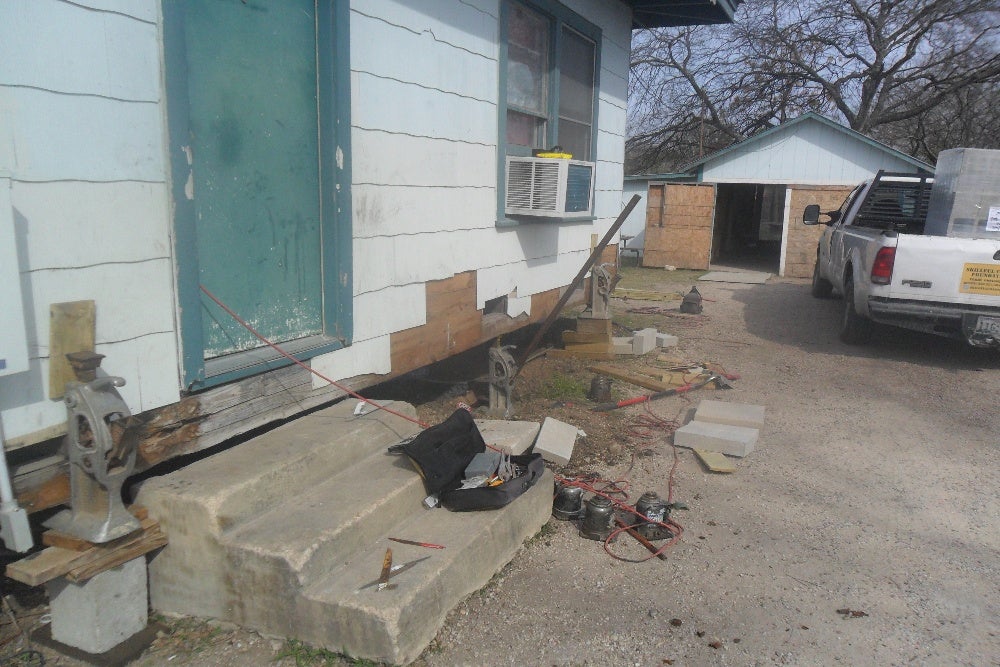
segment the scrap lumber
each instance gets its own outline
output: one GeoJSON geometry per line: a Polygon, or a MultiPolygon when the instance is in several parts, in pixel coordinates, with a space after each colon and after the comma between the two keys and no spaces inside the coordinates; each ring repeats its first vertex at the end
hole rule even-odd
{"type": "Polygon", "coordinates": [[[624,299],[645,300],[679,300],[683,297],[679,293],[673,292],[662,292],[647,290],[621,288],[617,288],[611,293],[611,297],[624,299]]]}
{"type": "Polygon", "coordinates": [[[710,471],[724,473],[732,473],[736,471],[736,467],[724,454],[695,448],[694,452],[710,471]]]}
{"type": "Polygon", "coordinates": [[[570,345],[596,343],[610,343],[610,336],[602,332],[594,333],[587,333],[567,330],[562,333],[562,340],[565,345],[570,345]]]}
{"type": "Polygon", "coordinates": [[[62,576],[75,583],[84,581],[100,573],[118,566],[167,544],[167,536],[161,531],[158,521],[149,517],[144,510],[140,510],[145,518],[140,520],[140,529],[120,538],[104,544],[95,544],[54,531],[47,531],[43,536],[43,543],[50,546],[37,553],[8,565],[6,569],[6,576],[31,586],[37,586],[62,576]]]}
{"type": "Polygon", "coordinates": [[[629,372],[607,365],[597,364],[588,366],[588,370],[606,376],[622,380],[641,387],[655,391],[665,391],[676,387],[647,376],[629,372]]]}
{"type": "Polygon", "coordinates": [[[613,352],[576,351],[571,350],[553,349],[546,351],[546,355],[553,358],[577,358],[597,360],[614,360],[616,356],[613,352]]]}

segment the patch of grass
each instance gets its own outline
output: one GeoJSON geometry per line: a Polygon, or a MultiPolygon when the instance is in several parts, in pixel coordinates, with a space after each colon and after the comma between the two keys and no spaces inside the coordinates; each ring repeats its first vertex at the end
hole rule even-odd
{"type": "Polygon", "coordinates": [[[540,390],[541,398],[557,400],[571,399],[580,399],[585,398],[587,389],[584,382],[578,378],[560,373],[557,373],[546,379],[540,390]]]}
{"type": "Polygon", "coordinates": [[[275,662],[287,657],[294,659],[296,667],[311,667],[317,665],[340,665],[344,664],[373,667],[379,663],[360,659],[355,659],[345,654],[338,654],[328,650],[314,647],[299,640],[289,638],[274,659],[275,662]]]}

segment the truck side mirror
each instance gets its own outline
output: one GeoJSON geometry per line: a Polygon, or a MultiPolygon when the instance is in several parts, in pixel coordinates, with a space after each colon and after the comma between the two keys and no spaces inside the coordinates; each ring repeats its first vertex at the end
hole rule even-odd
{"type": "Polygon", "coordinates": [[[807,225],[814,225],[819,224],[820,206],[817,204],[810,204],[804,209],[803,218],[803,223],[807,225]]]}

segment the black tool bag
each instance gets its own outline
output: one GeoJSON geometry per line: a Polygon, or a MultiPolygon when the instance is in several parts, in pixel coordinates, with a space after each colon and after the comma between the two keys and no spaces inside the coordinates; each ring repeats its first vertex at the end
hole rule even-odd
{"type": "Polygon", "coordinates": [[[497,509],[505,506],[524,493],[535,484],[544,472],[544,464],[541,454],[535,453],[529,455],[511,456],[511,463],[524,469],[523,473],[500,485],[443,491],[440,495],[441,504],[450,511],[464,511],[497,509]]]}
{"type": "Polygon", "coordinates": [[[459,487],[465,470],[476,454],[486,450],[485,442],[471,414],[466,409],[457,409],[448,419],[421,432],[411,441],[403,445],[403,449],[423,478],[428,494],[438,494],[443,491],[459,487]]]}

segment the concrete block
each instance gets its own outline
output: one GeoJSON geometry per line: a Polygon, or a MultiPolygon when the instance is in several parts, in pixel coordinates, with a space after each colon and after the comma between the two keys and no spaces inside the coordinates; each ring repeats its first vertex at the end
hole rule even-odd
{"type": "Polygon", "coordinates": [[[613,337],[612,339],[613,349],[613,353],[621,355],[629,355],[633,354],[633,337],[613,337]]]}
{"type": "Polygon", "coordinates": [[[476,423],[486,443],[502,450],[509,449],[513,455],[520,455],[529,450],[537,437],[541,426],[539,422],[521,421],[491,420],[476,419],[476,423]]]}
{"type": "Polygon", "coordinates": [[[60,577],[45,584],[50,601],[52,639],[92,654],[102,654],[146,628],[148,603],[146,558],[141,556],[80,583],[73,583],[60,577]]]}
{"type": "Polygon", "coordinates": [[[656,346],[660,348],[671,347],[675,347],[678,345],[679,341],[678,337],[673,335],[658,332],[656,335],[656,346]]]}
{"type": "Polygon", "coordinates": [[[697,409],[694,419],[698,421],[760,429],[764,426],[765,406],[709,400],[702,400],[697,409]]]}
{"type": "Polygon", "coordinates": [[[733,456],[742,457],[752,452],[759,435],[759,430],[751,428],[705,422],[695,420],[676,430],[673,444],[683,447],[717,452],[733,456]]]}
{"type": "Polygon", "coordinates": [[[579,429],[574,426],[547,416],[543,423],[534,447],[534,451],[542,454],[543,459],[561,465],[567,464],[571,457],[579,429]]]}
{"type": "Polygon", "coordinates": [[[650,328],[634,332],[633,339],[633,354],[642,355],[654,350],[656,346],[656,339],[657,333],[656,329],[650,328]]]}

